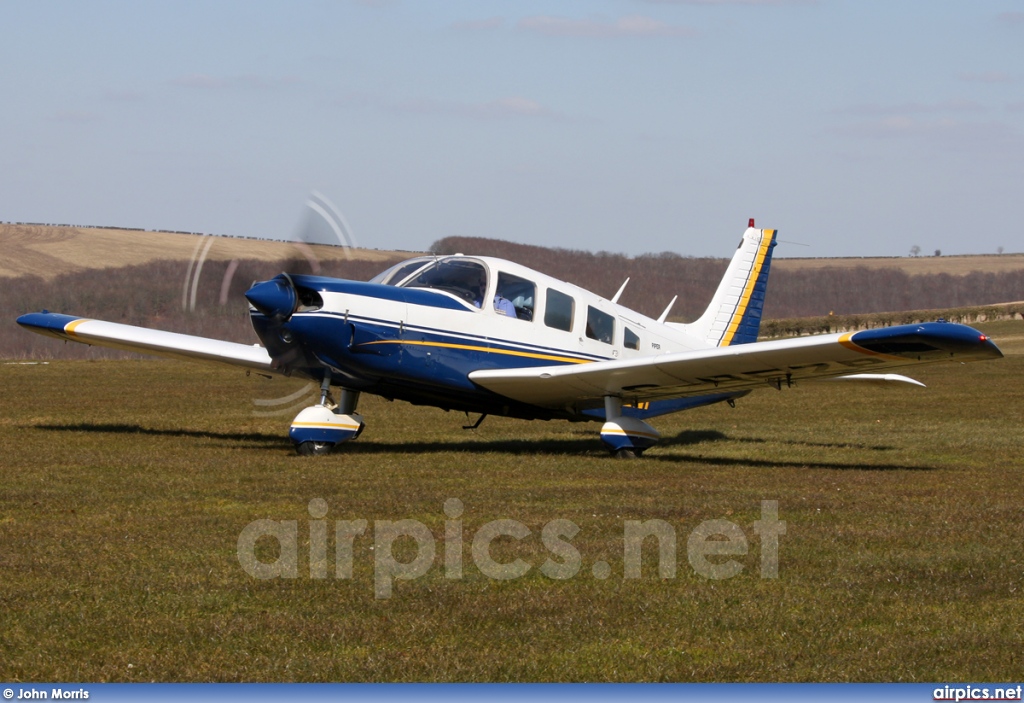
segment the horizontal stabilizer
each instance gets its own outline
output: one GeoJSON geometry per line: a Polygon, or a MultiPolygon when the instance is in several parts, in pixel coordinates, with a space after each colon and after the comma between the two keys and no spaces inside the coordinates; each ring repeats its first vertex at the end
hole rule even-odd
{"type": "Polygon", "coordinates": [[[852,374],[824,379],[821,380],[838,381],[855,381],[883,386],[895,383],[907,384],[925,388],[925,384],[909,377],[897,374],[852,374]]]}

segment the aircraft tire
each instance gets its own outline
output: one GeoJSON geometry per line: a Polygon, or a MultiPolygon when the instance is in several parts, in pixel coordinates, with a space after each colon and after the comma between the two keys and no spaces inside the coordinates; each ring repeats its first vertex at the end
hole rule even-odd
{"type": "Polygon", "coordinates": [[[639,454],[639,452],[632,448],[622,448],[615,450],[612,454],[614,458],[619,459],[635,459],[639,454]]]}
{"type": "Polygon", "coordinates": [[[304,441],[296,445],[296,450],[299,455],[304,456],[311,456],[327,454],[332,451],[334,444],[329,442],[309,441],[304,441]]]}

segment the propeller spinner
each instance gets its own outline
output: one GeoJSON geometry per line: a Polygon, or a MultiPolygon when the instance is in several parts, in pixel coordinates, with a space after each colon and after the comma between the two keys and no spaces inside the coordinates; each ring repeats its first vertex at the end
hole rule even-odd
{"type": "Polygon", "coordinates": [[[278,323],[286,322],[296,310],[299,298],[295,285],[288,273],[283,273],[270,280],[254,284],[245,294],[248,301],[261,313],[278,323]]]}

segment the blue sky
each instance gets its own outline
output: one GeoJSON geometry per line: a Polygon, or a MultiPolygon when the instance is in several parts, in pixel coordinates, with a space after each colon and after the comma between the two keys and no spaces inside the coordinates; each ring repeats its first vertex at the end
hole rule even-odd
{"type": "Polygon", "coordinates": [[[823,0],[608,0],[589,2],[375,0],[323,2],[61,2],[5,0],[0,9],[0,220],[121,226],[288,238],[304,218],[304,201],[315,189],[337,204],[361,246],[423,250],[443,235],[479,236],[597,251],[729,256],[749,217],[780,230],[779,256],[903,256],[914,246],[947,254],[1023,251],[1019,206],[1024,187],[1024,0],[923,1],[823,0]]]}

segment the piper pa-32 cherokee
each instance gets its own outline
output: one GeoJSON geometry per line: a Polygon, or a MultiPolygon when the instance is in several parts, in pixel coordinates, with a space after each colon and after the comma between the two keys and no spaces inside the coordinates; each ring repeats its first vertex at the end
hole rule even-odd
{"type": "Polygon", "coordinates": [[[610,300],[510,261],[480,256],[421,256],[395,265],[366,282],[285,273],[253,285],[247,292],[253,328],[264,346],[242,344],[47,312],[19,316],[20,326],[56,338],[167,357],[224,363],[263,374],[303,377],[321,383],[320,403],[302,410],[291,423],[290,436],[300,454],[321,454],[359,436],[365,424],[356,410],[361,392],[451,410],[522,418],[602,421],[601,442],[616,457],[634,457],[654,445],[661,435],[645,420],[669,413],[738,398],[757,388],[781,389],[796,382],[823,379],[919,383],[908,378],[878,371],[920,363],[1001,358],[1001,351],[982,333],[965,325],[937,322],[762,342],[757,340],[776,231],[755,228],[752,219],[706,312],[692,324],[666,322],[671,305],[655,320],[618,304],[622,289],[610,300]],[[331,386],[341,388],[336,403],[331,386]]]}

